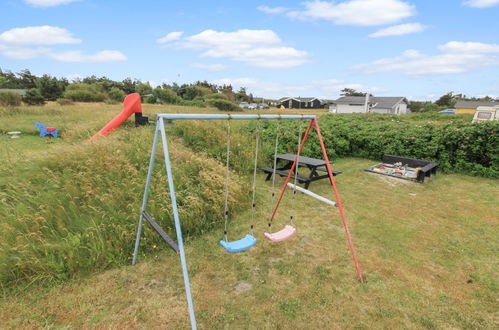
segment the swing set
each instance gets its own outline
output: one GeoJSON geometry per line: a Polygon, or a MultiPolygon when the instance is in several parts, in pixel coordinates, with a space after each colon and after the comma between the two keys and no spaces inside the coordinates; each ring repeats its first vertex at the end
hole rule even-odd
{"type": "Polygon", "coordinates": [[[251,224],[249,233],[239,240],[228,241],[228,228],[229,210],[228,203],[230,176],[231,130],[231,120],[310,120],[303,136],[301,124],[298,135],[298,148],[296,156],[283,185],[277,201],[274,206],[275,195],[275,184],[277,155],[280,133],[280,126],[278,122],[274,150],[274,156],[272,188],[271,211],[268,220],[268,231],[263,234],[272,242],[279,242],[291,238],[296,232],[296,228],[293,222],[294,215],[290,215],[290,224],[285,225],[283,229],[273,233],[271,231],[274,218],[287,188],[293,189],[292,199],[294,200],[297,191],[317,199],[325,203],[338,208],[343,224],[359,281],[364,282],[341,202],[318,123],[315,115],[254,115],[238,114],[234,115],[228,114],[158,114],[144,193],[138,225],[132,264],[136,264],[140,240],[144,219],[155,229],[169,247],[179,254],[181,263],[191,325],[192,329],[197,329],[184,249],[180,222],[165,128],[164,120],[227,120],[227,143],[224,212],[224,233],[220,245],[231,253],[241,252],[250,249],[257,241],[253,233],[256,213],[256,179],[258,156],[260,144],[260,129],[258,124],[256,129],[254,166],[253,171],[251,224]],[[336,198],[336,202],[325,198],[297,185],[298,169],[298,159],[313,126],[316,130],[331,184],[336,198]],[[173,215],[176,230],[177,242],[170,238],[162,228],[146,210],[159,136],[161,137],[173,215]],[[294,176],[294,183],[290,183],[292,176],[294,176]]]}

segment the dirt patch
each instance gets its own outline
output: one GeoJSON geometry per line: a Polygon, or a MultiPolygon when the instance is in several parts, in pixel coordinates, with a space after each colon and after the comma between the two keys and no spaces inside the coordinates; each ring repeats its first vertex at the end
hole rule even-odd
{"type": "Polygon", "coordinates": [[[241,294],[248,291],[252,289],[253,285],[250,283],[243,281],[241,281],[237,283],[234,288],[234,293],[237,295],[241,294]]]}

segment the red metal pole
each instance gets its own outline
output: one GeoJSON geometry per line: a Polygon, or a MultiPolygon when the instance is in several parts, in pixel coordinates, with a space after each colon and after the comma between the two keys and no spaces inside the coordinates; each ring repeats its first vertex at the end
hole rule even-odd
{"type": "Polygon", "coordinates": [[[358,277],[359,280],[362,284],[364,281],[358,261],[353,243],[346,220],[344,212],[337,187],[336,186],[327,154],[327,153],[319,126],[317,120],[313,119],[312,123],[316,129],[326,165],[327,170],[335,194],[336,200],[340,213],[346,235],[353,259],[358,277]]]}
{"type": "Polygon", "coordinates": [[[314,120],[312,119],[311,119],[308,125],[304,136],[301,143],[294,161],[283,186],[281,193],[274,209],[269,220],[269,224],[271,223],[275,216],[276,212],[283,197],[285,191],[287,187],[287,185],[291,178],[291,176],[297,164],[298,159],[301,152],[307,139],[312,126],[314,120]]]}

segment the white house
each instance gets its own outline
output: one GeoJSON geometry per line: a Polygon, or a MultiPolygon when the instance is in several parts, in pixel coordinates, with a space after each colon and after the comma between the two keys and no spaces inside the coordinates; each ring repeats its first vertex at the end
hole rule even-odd
{"type": "Polygon", "coordinates": [[[404,97],[375,97],[369,94],[365,96],[347,96],[341,97],[334,101],[332,106],[330,106],[330,112],[337,113],[367,113],[371,112],[393,114],[399,115],[408,113],[408,100],[404,97]]]}

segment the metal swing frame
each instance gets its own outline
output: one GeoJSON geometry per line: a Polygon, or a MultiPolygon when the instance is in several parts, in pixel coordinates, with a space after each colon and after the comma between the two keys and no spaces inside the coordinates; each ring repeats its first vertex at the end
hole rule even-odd
{"type": "Polygon", "coordinates": [[[270,218],[274,218],[285,191],[291,178],[293,171],[297,165],[298,157],[307,139],[312,126],[316,128],[330,180],[336,197],[337,205],[339,209],[360,283],[363,279],[341,203],[338,191],[336,187],[324,144],[317,120],[315,115],[288,115],[216,114],[158,114],[156,124],[143,199],[139,219],[132,263],[134,265],[137,261],[140,240],[144,219],[146,219],[160,235],[170,247],[176,251],[180,256],[181,265],[188,306],[188,310],[192,329],[197,329],[196,321],[184,248],[180,221],[170,158],[164,120],[279,120],[283,119],[288,120],[309,120],[309,123],[297,154],[284,184],[280,196],[270,218]],[[168,236],[147,212],[147,205],[155,159],[160,134],[166,167],[166,172],[177,239],[177,244],[172,240],[168,236]]]}

